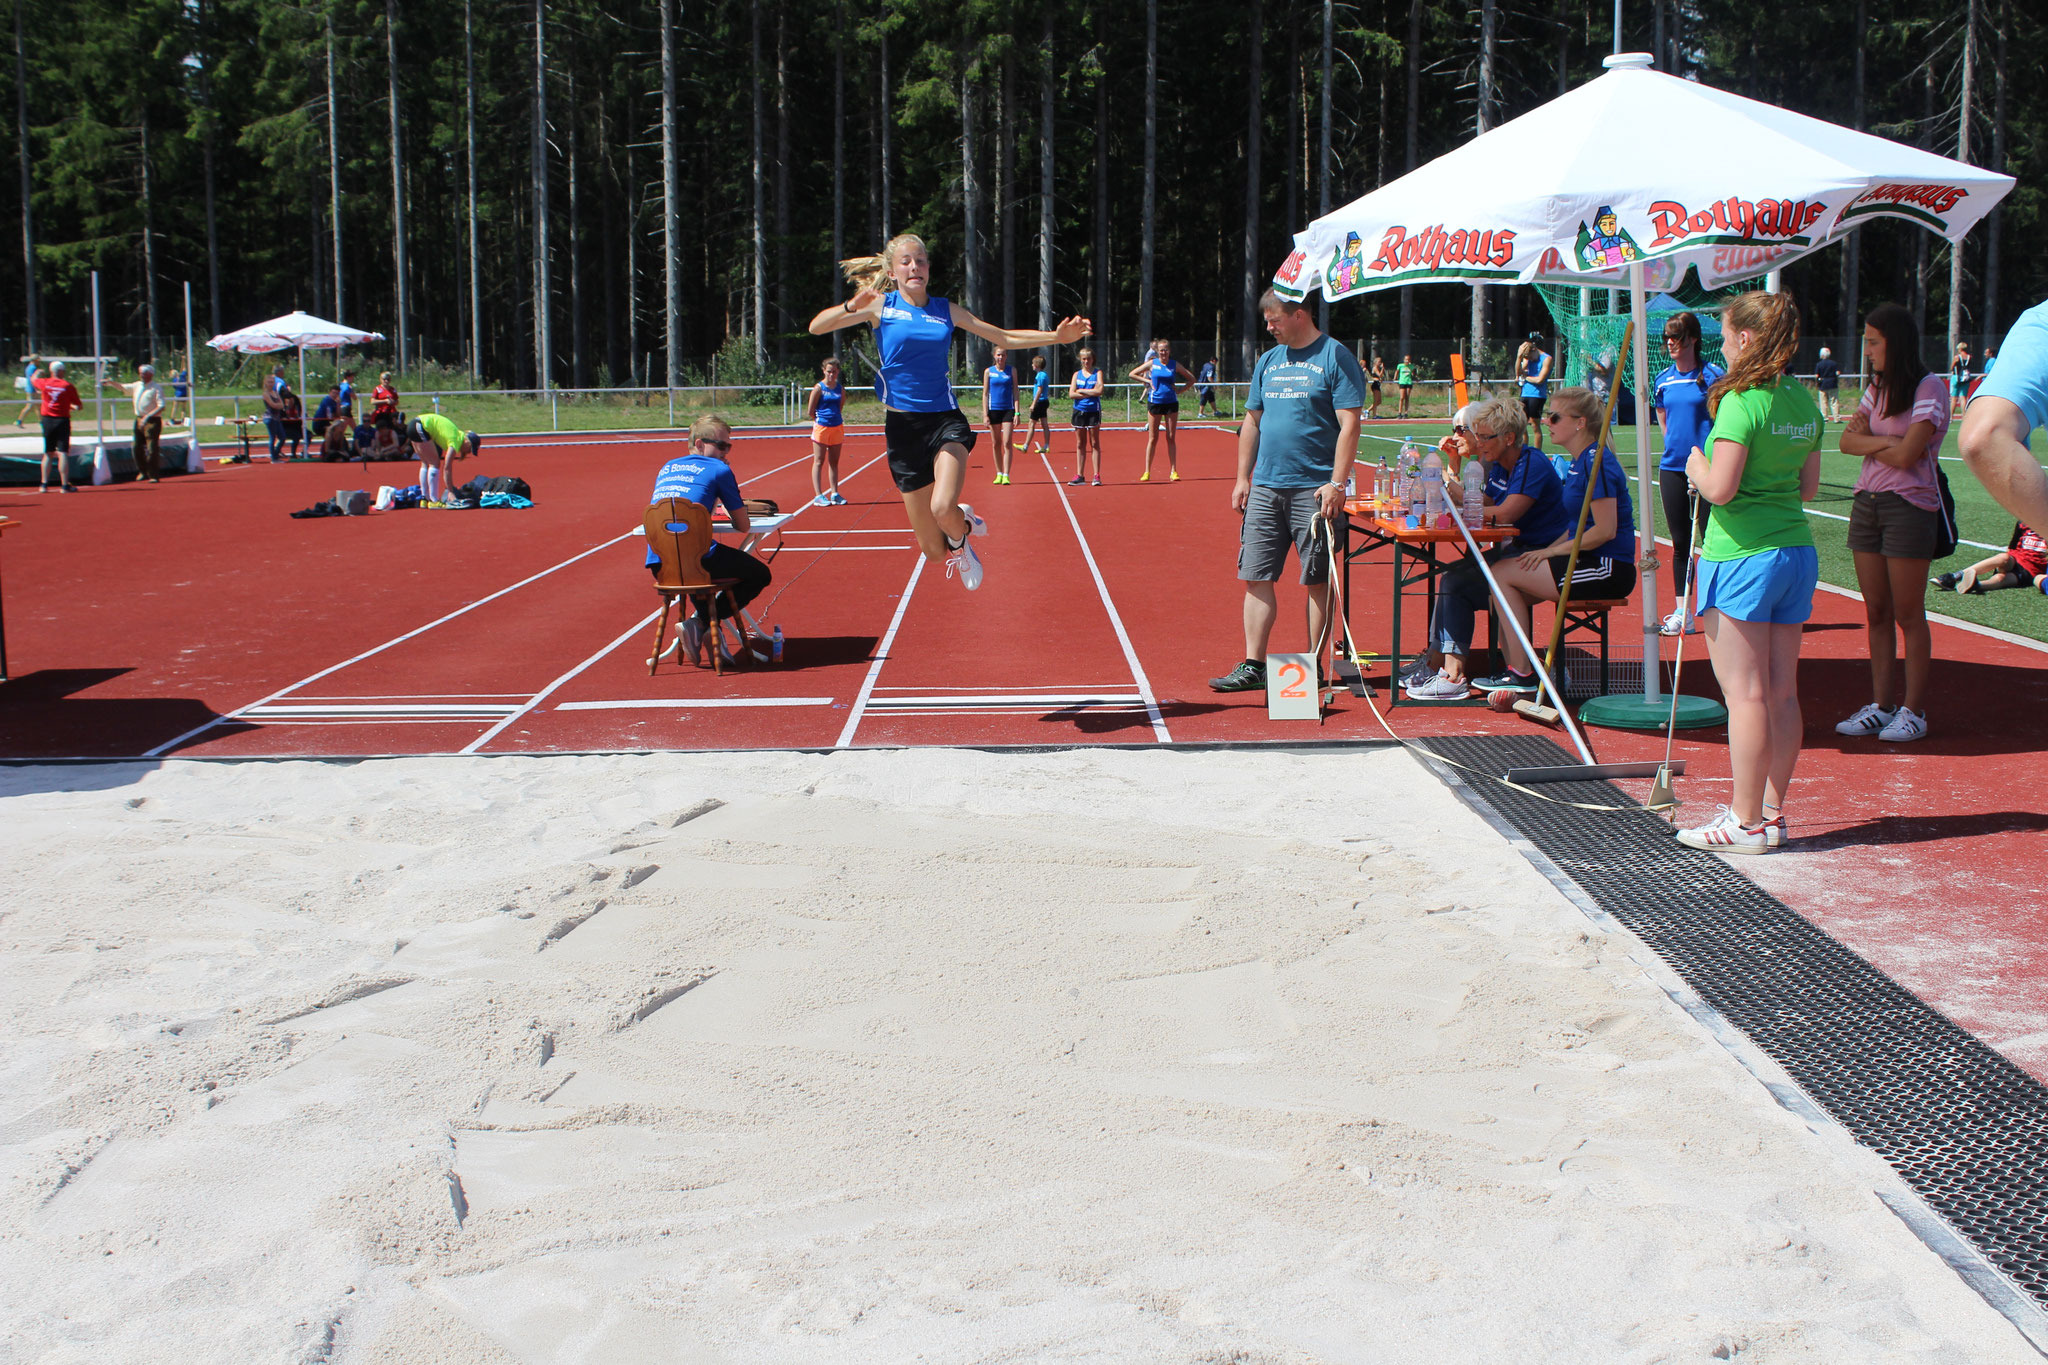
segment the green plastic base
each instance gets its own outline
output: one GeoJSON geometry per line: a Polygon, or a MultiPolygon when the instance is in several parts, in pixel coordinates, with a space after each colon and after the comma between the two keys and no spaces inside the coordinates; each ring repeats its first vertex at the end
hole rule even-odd
{"type": "MultiPolygon", "coordinates": [[[[1663,729],[1672,717],[1672,698],[1667,695],[1651,703],[1639,695],[1593,697],[1578,710],[1577,717],[1583,724],[1613,728],[1654,731],[1663,729]]],[[[1676,729],[1704,728],[1724,724],[1728,717],[1723,704],[1706,698],[1681,695],[1677,698],[1676,729]]]]}

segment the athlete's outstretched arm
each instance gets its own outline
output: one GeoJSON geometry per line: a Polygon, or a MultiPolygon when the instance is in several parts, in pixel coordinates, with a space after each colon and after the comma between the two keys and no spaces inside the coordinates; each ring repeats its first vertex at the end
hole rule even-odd
{"type": "Polygon", "coordinates": [[[843,304],[827,307],[809,322],[808,331],[813,335],[821,335],[848,327],[879,320],[882,294],[873,288],[863,288],[843,304]]]}
{"type": "Polygon", "coordinates": [[[1076,316],[1064,319],[1054,331],[1013,331],[996,327],[979,318],[958,302],[953,300],[950,305],[956,327],[1006,349],[1028,349],[1054,345],[1067,345],[1093,333],[1090,319],[1076,316]]]}

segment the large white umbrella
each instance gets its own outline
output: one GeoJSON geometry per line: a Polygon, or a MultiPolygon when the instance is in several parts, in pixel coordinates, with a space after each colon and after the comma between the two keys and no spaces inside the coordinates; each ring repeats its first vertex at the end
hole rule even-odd
{"type": "MultiPolygon", "coordinates": [[[[1771,272],[1816,251],[1870,217],[1903,217],[1957,242],[2012,189],[2013,178],[1651,70],[1645,53],[1608,57],[1606,74],[1309,224],[1274,278],[1275,292],[1297,300],[1319,289],[1327,299],[1422,282],[1561,283],[1630,289],[1634,327],[1633,363],[1640,395],[1647,369],[1645,288],[1669,289],[1693,266],[1709,288],[1771,272]]],[[[1637,403],[1638,504],[1652,487],[1648,402],[1637,403]]],[[[1655,572],[1642,576],[1644,659],[1655,660],[1658,619],[1655,572]]],[[[1644,667],[1644,702],[1655,705],[1660,686],[1656,668],[1644,667]]],[[[1645,535],[1654,523],[1638,510],[1645,535]]]]}
{"type": "Polygon", "coordinates": [[[305,386],[305,366],[304,353],[307,348],[330,349],[382,340],[383,334],[354,328],[296,310],[290,314],[209,339],[208,345],[217,350],[259,355],[294,348],[299,349],[300,391],[303,400],[305,386]]]}

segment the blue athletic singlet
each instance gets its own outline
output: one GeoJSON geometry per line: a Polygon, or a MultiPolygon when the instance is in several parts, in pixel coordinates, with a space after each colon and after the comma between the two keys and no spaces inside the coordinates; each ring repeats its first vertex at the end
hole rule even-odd
{"type": "Polygon", "coordinates": [[[987,407],[998,410],[1016,408],[1016,378],[1013,370],[1006,366],[1000,369],[991,367],[986,371],[987,389],[987,407]]]}
{"type": "Polygon", "coordinates": [[[1040,370],[1033,376],[1033,390],[1034,402],[1048,401],[1050,390],[1050,376],[1046,371],[1040,370]]]}
{"type": "Polygon", "coordinates": [[[949,380],[950,344],[954,328],[947,299],[932,297],[922,309],[893,291],[884,296],[880,317],[875,326],[882,367],[877,382],[878,396],[888,408],[903,412],[938,413],[957,408],[949,380]]]}
{"type": "Polygon", "coordinates": [[[837,427],[843,424],[842,408],[844,391],[843,386],[836,388],[827,387],[821,382],[818,389],[818,402],[815,419],[816,425],[823,427],[837,427]]]}
{"type": "Polygon", "coordinates": [[[1150,384],[1147,401],[1154,404],[1162,404],[1175,401],[1177,396],[1174,385],[1178,367],[1172,362],[1155,359],[1149,367],[1148,376],[1150,384]]]}
{"type": "MultiPolygon", "coordinates": [[[[1101,408],[1101,396],[1083,394],[1074,398],[1072,411],[1079,413],[1099,412],[1101,408]]],[[[1100,371],[1083,371],[1077,371],[1075,378],[1077,387],[1084,390],[1095,387],[1100,379],[1100,371]]]]}

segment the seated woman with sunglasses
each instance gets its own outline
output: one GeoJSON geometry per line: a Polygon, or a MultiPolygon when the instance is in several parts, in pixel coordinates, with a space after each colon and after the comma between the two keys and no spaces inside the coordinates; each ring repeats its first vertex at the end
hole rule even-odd
{"type": "MultiPolygon", "coordinates": [[[[1579,511],[1590,481],[1593,497],[1571,580],[1572,600],[1625,599],[1637,583],[1635,519],[1627,475],[1612,448],[1596,447],[1602,407],[1589,389],[1574,387],[1555,392],[1545,417],[1551,439],[1573,456],[1561,489],[1565,521],[1555,540],[1503,561],[1494,572],[1509,606],[1526,632],[1530,629],[1533,601],[1557,601],[1570,561],[1579,511]]],[[[1534,692],[1537,686],[1533,665],[1512,636],[1505,643],[1509,667],[1501,677],[1482,681],[1484,688],[1534,692]]]]}
{"type": "MultiPolygon", "coordinates": [[[[1546,546],[1570,530],[1562,487],[1546,456],[1524,443],[1527,432],[1525,413],[1519,404],[1497,397],[1466,406],[1455,419],[1454,438],[1460,457],[1480,459],[1486,472],[1483,512],[1498,524],[1515,526],[1517,538],[1486,553],[1486,564],[1495,566],[1528,550],[1546,546]]],[[[1406,695],[1414,701],[1464,699],[1474,685],[1465,666],[1477,614],[1487,606],[1489,590],[1482,572],[1469,556],[1454,563],[1440,579],[1430,630],[1429,653],[1406,680],[1406,695]]],[[[1455,481],[1463,462],[1455,470],[1447,465],[1445,477],[1454,499],[1462,495],[1455,481]]],[[[1483,679],[1478,686],[1505,686],[1497,679],[1483,679]]]]}

